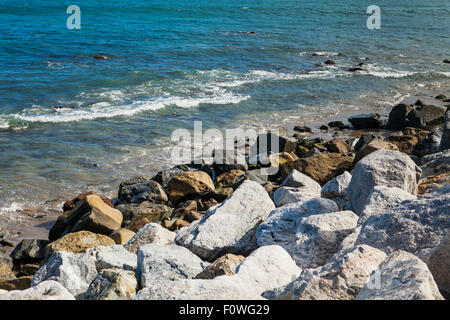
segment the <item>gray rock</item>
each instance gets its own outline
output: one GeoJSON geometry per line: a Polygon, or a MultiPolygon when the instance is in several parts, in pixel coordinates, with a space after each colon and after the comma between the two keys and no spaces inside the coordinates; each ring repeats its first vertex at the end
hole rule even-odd
{"type": "Polygon", "coordinates": [[[105,269],[116,268],[126,270],[135,271],[137,267],[137,255],[128,251],[121,245],[114,245],[112,246],[99,246],[92,248],[86,250],[86,254],[92,257],[95,262],[96,267],[98,271],[105,269]]]}
{"type": "Polygon", "coordinates": [[[24,239],[15,247],[11,254],[11,256],[16,262],[23,263],[36,262],[41,260],[45,258],[44,252],[44,248],[49,242],[48,240],[30,239],[24,239]]]}
{"type": "Polygon", "coordinates": [[[46,280],[28,289],[24,290],[19,290],[7,291],[2,293],[0,289],[0,300],[75,300],[74,296],[65,288],[58,282],[50,280],[46,280]]]}
{"type": "Polygon", "coordinates": [[[447,232],[446,237],[441,241],[439,245],[431,254],[428,260],[427,264],[440,290],[445,293],[447,297],[450,297],[450,232],[447,232]]]}
{"type": "Polygon", "coordinates": [[[138,288],[137,280],[134,272],[117,269],[105,269],[100,271],[89,287],[87,294],[87,300],[129,300],[136,295],[138,288]]]}
{"type": "Polygon", "coordinates": [[[389,255],[387,259],[379,265],[379,272],[373,275],[373,280],[369,281],[359,293],[355,300],[444,300],[441,295],[431,273],[425,263],[412,254],[402,251],[396,251],[389,255]],[[376,277],[380,279],[377,281],[376,277]]]}
{"type": "Polygon", "coordinates": [[[321,191],[321,195],[322,197],[330,199],[340,197],[338,198],[343,198],[345,199],[347,195],[347,189],[352,177],[352,176],[349,172],[345,171],[344,173],[336,177],[328,182],[322,187],[321,191]]]}
{"type": "Polygon", "coordinates": [[[373,187],[380,186],[397,187],[416,196],[418,188],[417,181],[420,176],[421,170],[406,154],[393,150],[378,150],[365,157],[356,164],[352,172],[352,178],[348,187],[348,197],[355,212],[359,215],[361,214],[368,197],[372,191],[373,187]]]}
{"type": "Polygon", "coordinates": [[[324,265],[331,256],[336,253],[342,240],[353,231],[356,226],[358,217],[351,211],[332,212],[338,208],[332,200],[314,198],[304,202],[279,208],[273,211],[265,222],[258,227],[257,234],[258,245],[262,246],[276,244],[282,246],[292,257],[301,268],[312,268],[324,265]],[[328,202],[332,202],[331,206],[328,202]]]}
{"type": "Polygon", "coordinates": [[[174,244],[175,233],[168,230],[160,225],[156,223],[149,223],[139,230],[133,238],[126,244],[124,246],[127,250],[133,253],[137,253],[140,246],[147,244],[155,243],[160,244],[174,244]]]}
{"type": "Polygon", "coordinates": [[[187,249],[183,247],[175,245],[153,244],[146,244],[148,245],[141,246],[138,252],[138,259],[137,276],[141,287],[146,287],[153,281],[184,279],[189,279],[193,278],[204,270],[209,265],[187,249]]]}
{"type": "Polygon", "coordinates": [[[400,204],[404,201],[411,200],[415,200],[417,197],[401,189],[394,187],[392,188],[384,186],[375,186],[372,191],[367,200],[362,213],[358,221],[358,225],[362,225],[370,216],[383,213],[387,210],[395,207],[400,204]]]}
{"type": "Polygon", "coordinates": [[[450,106],[448,106],[446,111],[445,120],[443,129],[443,133],[441,141],[439,148],[439,151],[443,151],[449,149],[450,149],[450,106]]]}
{"type": "Polygon", "coordinates": [[[265,292],[263,296],[271,300],[275,299],[304,300],[353,300],[369,279],[371,274],[387,256],[385,253],[379,250],[365,245],[361,245],[351,249],[339,255],[335,255],[327,264],[320,268],[304,270],[297,279],[286,286],[270,291],[265,292]]]}
{"type": "Polygon", "coordinates": [[[131,179],[124,181],[120,184],[119,189],[118,196],[119,200],[129,203],[139,203],[145,201],[154,202],[160,204],[164,204],[168,202],[168,197],[164,189],[160,184],[153,180],[148,179],[144,177],[136,177],[131,179]]]}
{"type": "Polygon", "coordinates": [[[275,207],[269,196],[262,186],[255,182],[246,180],[235,191],[232,196],[219,205],[211,208],[207,211],[203,218],[194,222],[190,225],[180,229],[175,238],[176,243],[187,248],[203,259],[211,262],[225,253],[242,254],[247,254],[256,248],[256,242],[255,235],[257,226],[266,219],[268,215],[275,207]]]}
{"type": "Polygon", "coordinates": [[[369,217],[366,222],[362,225],[361,231],[357,239],[356,244],[366,244],[384,251],[389,254],[397,250],[403,250],[414,254],[421,258],[426,260],[430,254],[441,242],[450,226],[450,184],[433,192],[413,200],[403,202],[402,205],[386,211],[383,213],[369,217]]]}
{"type": "Polygon", "coordinates": [[[190,171],[189,167],[185,165],[180,165],[169,169],[163,170],[157,173],[152,179],[153,180],[157,182],[165,188],[167,188],[167,186],[171,179],[176,176],[186,171],[190,171]]]}
{"type": "Polygon", "coordinates": [[[321,189],[320,184],[304,174],[294,169],[286,178],[282,183],[278,189],[274,192],[273,196],[274,202],[277,207],[283,206],[287,204],[300,201],[300,200],[315,197],[320,197],[321,189]]]}
{"type": "Polygon", "coordinates": [[[54,252],[45,265],[40,268],[34,276],[31,285],[35,286],[42,282],[49,280],[53,280],[60,283],[64,287],[77,299],[84,299],[90,284],[97,274],[97,272],[94,261],[91,257],[85,254],[74,254],[66,252],[54,252]]]}

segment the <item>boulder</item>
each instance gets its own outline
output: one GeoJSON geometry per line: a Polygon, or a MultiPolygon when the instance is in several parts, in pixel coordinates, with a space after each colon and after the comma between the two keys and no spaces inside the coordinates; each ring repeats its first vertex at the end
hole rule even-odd
{"type": "Polygon", "coordinates": [[[441,107],[430,105],[426,105],[424,106],[419,106],[417,107],[407,115],[408,126],[412,127],[428,129],[430,127],[443,124],[445,120],[445,110],[441,107]]]}
{"type": "Polygon", "coordinates": [[[446,235],[437,247],[431,254],[428,260],[427,264],[429,269],[433,275],[433,277],[440,290],[440,291],[444,293],[446,297],[450,297],[450,231],[448,231],[446,235]]]}
{"type": "Polygon", "coordinates": [[[450,184],[431,193],[419,197],[415,200],[404,201],[402,205],[385,211],[381,214],[374,215],[368,218],[366,222],[362,225],[361,231],[357,239],[356,244],[366,244],[382,250],[388,254],[398,250],[406,251],[414,254],[425,261],[433,250],[437,247],[444,237],[446,232],[450,227],[450,184]]]}
{"type": "Polygon", "coordinates": [[[345,172],[326,183],[321,189],[321,197],[331,199],[336,198],[346,198],[347,194],[347,189],[352,177],[352,176],[347,170],[345,172]]]}
{"type": "Polygon", "coordinates": [[[120,201],[127,203],[139,203],[144,201],[153,202],[159,204],[163,204],[167,203],[168,199],[167,195],[162,186],[157,182],[153,180],[148,179],[144,177],[136,177],[122,182],[119,187],[118,197],[120,201]]]}
{"type": "Polygon", "coordinates": [[[405,104],[399,104],[395,106],[394,106],[390,112],[388,121],[387,128],[393,130],[401,130],[408,126],[408,123],[407,116],[414,108],[413,106],[405,104]]]}
{"type": "Polygon", "coordinates": [[[354,147],[355,151],[357,151],[370,142],[375,139],[382,140],[384,139],[380,136],[374,133],[364,133],[366,134],[362,134],[354,143],[354,147]]]}
{"type": "Polygon", "coordinates": [[[93,281],[97,274],[94,260],[89,255],[83,254],[76,254],[65,252],[54,252],[51,256],[47,263],[42,266],[35,275],[30,285],[35,286],[41,283],[49,280],[53,280],[60,283],[64,287],[77,299],[84,299],[90,284],[93,281]]]}
{"type": "Polygon", "coordinates": [[[379,150],[399,150],[399,149],[395,144],[381,140],[377,139],[373,139],[373,140],[366,144],[358,150],[355,156],[354,160],[354,164],[358,163],[360,160],[372,153],[379,150]]]}
{"type": "Polygon", "coordinates": [[[151,179],[157,182],[165,188],[167,188],[167,186],[171,179],[176,176],[184,172],[189,171],[190,171],[190,168],[186,165],[179,165],[159,172],[151,179]]]}
{"type": "Polygon", "coordinates": [[[22,263],[37,262],[45,258],[44,251],[44,247],[50,242],[46,240],[32,239],[24,239],[15,247],[11,254],[11,256],[15,263],[22,263]]]}
{"type": "Polygon", "coordinates": [[[417,199],[417,197],[401,189],[394,187],[393,188],[385,186],[375,186],[372,190],[371,194],[367,198],[365,205],[358,221],[358,225],[362,225],[369,217],[373,215],[380,214],[399,205],[404,201],[417,199]]]}
{"type": "Polygon", "coordinates": [[[265,292],[263,296],[269,299],[286,300],[353,300],[369,279],[372,272],[376,270],[378,266],[387,256],[384,252],[366,245],[360,245],[344,252],[340,255],[336,255],[321,268],[303,270],[299,278],[285,286],[274,290],[265,292]]]}
{"type": "MultiPolygon", "coordinates": [[[[74,209],[79,201],[84,199],[87,195],[97,195],[95,192],[91,191],[87,192],[85,192],[80,194],[76,197],[74,199],[68,200],[63,204],[63,211],[65,212],[74,209]]],[[[114,208],[114,206],[112,202],[109,198],[99,195],[98,195],[105,203],[106,204],[111,207],[114,208]]]]}
{"type": "Polygon", "coordinates": [[[364,158],[356,164],[352,172],[352,178],[348,187],[348,196],[352,207],[357,214],[361,214],[368,197],[372,191],[373,187],[378,186],[382,186],[397,187],[416,196],[418,188],[417,180],[420,176],[421,170],[410,157],[398,151],[390,150],[379,150],[372,153],[364,158]]]}
{"type": "Polygon", "coordinates": [[[178,203],[182,201],[196,198],[216,189],[210,176],[206,173],[202,171],[190,171],[188,172],[184,172],[172,178],[169,183],[167,187],[168,192],[170,200],[174,203],[178,203]]]}
{"type": "Polygon", "coordinates": [[[28,289],[24,290],[15,290],[7,292],[2,294],[0,290],[0,300],[75,300],[74,296],[65,288],[59,283],[55,281],[50,280],[44,281],[28,289]]]}
{"type": "Polygon", "coordinates": [[[96,195],[87,195],[85,198],[79,201],[74,209],[63,214],[58,219],[50,231],[48,240],[53,241],[69,233],[84,230],[107,235],[115,231],[120,229],[123,217],[120,211],[106,205],[100,197],[96,195]]]}
{"type": "Polygon", "coordinates": [[[137,265],[137,255],[128,251],[121,245],[114,245],[110,246],[98,246],[86,250],[86,254],[90,256],[95,262],[95,265],[98,271],[105,269],[109,269],[113,268],[126,270],[131,271],[136,271],[137,265]]]}
{"type": "Polygon", "coordinates": [[[361,290],[355,300],[444,300],[441,295],[431,273],[425,263],[417,257],[410,253],[402,251],[395,251],[383,262],[379,265],[379,272],[374,274],[374,279],[366,284],[361,290]]]}
{"type": "Polygon", "coordinates": [[[115,245],[115,241],[105,235],[97,234],[87,231],[78,231],[80,232],[70,233],[46,246],[45,251],[45,256],[48,257],[55,252],[59,252],[61,251],[73,253],[84,253],[86,249],[91,248],[102,245],[115,245]]]}
{"type": "Polygon", "coordinates": [[[346,154],[350,152],[351,151],[351,147],[347,144],[344,138],[336,138],[332,140],[331,140],[325,144],[325,146],[328,150],[328,151],[342,154],[346,154]]]}
{"type": "Polygon", "coordinates": [[[135,232],[132,231],[125,228],[121,228],[121,229],[114,232],[110,235],[110,238],[113,239],[116,244],[123,245],[127,243],[129,241],[135,236],[135,232]]]}
{"type": "Polygon", "coordinates": [[[87,300],[129,300],[135,296],[138,289],[138,283],[134,272],[117,269],[104,269],[99,272],[89,287],[87,294],[87,300]]]}
{"type": "Polygon", "coordinates": [[[244,256],[227,253],[219,258],[209,265],[201,272],[194,279],[213,279],[219,276],[226,275],[232,276],[231,275],[235,274],[236,270],[238,266],[245,258],[244,256]]]}
{"type": "Polygon", "coordinates": [[[160,222],[171,217],[172,213],[172,209],[166,205],[158,204],[146,201],[136,204],[135,203],[118,205],[116,208],[122,212],[123,218],[122,227],[129,228],[136,223],[139,219],[146,218],[150,222],[160,222]]]}
{"type": "Polygon", "coordinates": [[[133,238],[126,244],[124,246],[127,250],[133,253],[137,253],[139,248],[143,245],[148,244],[173,244],[175,237],[175,233],[170,231],[158,224],[154,223],[149,223],[139,230],[133,238]]]}
{"type": "Polygon", "coordinates": [[[410,155],[415,153],[416,146],[418,145],[419,141],[420,141],[418,137],[413,135],[392,135],[387,138],[388,141],[393,144],[397,146],[398,150],[406,154],[410,155]]]}
{"type": "Polygon", "coordinates": [[[232,171],[225,172],[218,176],[216,180],[215,185],[216,188],[220,188],[233,187],[245,174],[245,172],[241,170],[230,170],[232,171]]]}
{"type": "Polygon", "coordinates": [[[381,128],[382,124],[381,117],[379,114],[375,114],[371,113],[373,114],[361,114],[350,117],[348,120],[352,125],[354,128],[359,129],[374,129],[381,128]]]}
{"type": "Polygon", "coordinates": [[[292,163],[288,163],[280,167],[282,176],[286,177],[294,169],[309,176],[310,177],[321,185],[323,185],[337,176],[342,174],[345,171],[351,171],[353,167],[353,157],[334,153],[327,153],[325,154],[317,154],[306,158],[302,158],[292,163]]]}
{"type": "Polygon", "coordinates": [[[239,265],[237,273],[231,276],[226,275],[220,276],[212,280],[195,279],[155,282],[150,286],[141,290],[135,298],[137,300],[159,300],[163,299],[204,300],[255,300],[262,299],[261,295],[264,291],[273,289],[288,283],[294,278],[298,277],[301,271],[285,250],[278,246],[266,246],[256,250],[239,265]]]}
{"type": "Polygon", "coordinates": [[[153,281],[184,279],[192,279],[206,268],[208,264],[204,262],[198,257],[187,249],[183,247],[175,245],[155,244],[148,244],[140,247],[138,251],[137,270],[137,277],[141,287],[147,287],[153,281]]]}
{"type": "Polygon", "coordinates": [[[450,149],[450,106],[448,106],[446,111],[442,137],[439,148],[439,151],[442,151],[450,149]]]}
{"type": "Polygon", "coordinates": [[[232,196],[219,205],[209,209],[203,218],[194,222],[189,226],[180,230],[175,239],[176,243],[189,249],[203,259],[211,262],[225,253],[243,254],[247,254],[256,248],[255,232],[258,225],[267,218],[268,215],[275,207],[269,196],[262,186],[255,182],[246,180],[241,185],[233,194],[232,196]]]}

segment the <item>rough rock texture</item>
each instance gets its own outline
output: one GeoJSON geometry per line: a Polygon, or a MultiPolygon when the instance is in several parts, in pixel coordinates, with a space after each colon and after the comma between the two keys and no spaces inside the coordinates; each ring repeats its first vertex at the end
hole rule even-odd
{"type": "Polygon", "coordinates": [[[86,291],[87,291],[90,284],[96,276],[97,272],[94,261],[87,254],[76,254],[65,252],[54,252],[46,264],[41,267],[35,275],[31,285],[35,286],[47,280],[53,280],[60,283],[64,287],[77,299],[84,299],[86,291]]]}
{"type": "Polygon", "coordinates": [[[448,106],[446,111],[445,120],[443,129],[443,133],[441,141],[439,148],[439,151],[443,151],[449,149],[450,149],[450,106],[448,106]]]}
{"type": "Polygon", "coordinates": [[[379,265],[379,281],[376,280],[376,272],[373,281],[369,281],[360,292],[356,298],[358,300],[444,300],[441,295],[431,273],[425,263],[412,254],[402,251],[396,251],[389,255],[387,259],[379,265]]]}
{"type": "Polygon", "coordinates": [[[214,184],[210,176],[206,172],[200,171],[191,171],[187,172],[184,172],[172,178],[168,184],[167,189],[169,194],[169,198],[173,203],[177,203],[183,200],[187,200],[190,198],[194,198],[215,190],[214,184]]]}
{"type": "MultiPolygon", "coordinates": [[[[76,197],[74,199],[68,200],[63,204],[63,211],[69,211],[75,208],[77,204],[80,200],[82,200],[88,195],[97,195],[96,193],[92,191],[88,191],[80,194],[76,197]]],[[[103,197],[105,196],[98,195],[106,204],[112,208],[114,208],[114,206],[109,198],[103,197]]]]}
{"type": "Polygon", "coordinates": [[[7,292],[2,294],[0,289],[0,300],[75,300],[74,296],[65,288],[59,283],[55,281],[50,280],[44,281],[35,286],[23,291],[17,290],[7,292]]]}
{"type": "Polygon", "coordinates": [[[188,279],[193,278],[205,269],[208,264],[204,262],[198,257],[187,249],[183,247],[175,245],[153,244],[146,244],[148,245],[141,246],[138,252],[138,258],[137,277],[141,287],[145,287],[155,280],[165,280],[188,279]]]}
{"type": "Polygon", "coordinates": [[[232,171],[225,172],[218,176],[215,183],[216,188],[220,188],[233,187],[239,180],[241,177],[242,179],[245,174],[245,172],[241,170],[230,170],[232,171]]]}
{"type": "Polygon", "coordinates": [[[149,223],[139,230],[133,238],[126,244],[124,246],[127,250],[133,253],[137,253],[140,246],[147,244],[155,243],[160,244],[173,244],[176,234],[164,228],[160,225],[155,223],[149,223]]]}
{"type": "Polygon", "coordinates": [[[11,256],[15,262],[22,263],[36,262],[42,260],[44,257],[44,250],[45,246],[50,242],[46,240],[30,239],[24,239],[15,247],[11,254],[11,256]]]}
{"type": "Polygon", "coordinates": [[[360,160],[372,153],[378,150],[399,150],[399,149],[395,144],[385,141],[378,139],[373,139],[368,143],[361,147],[357,152],[354,159],[354,164],[358,163],[360,160]]]}
{"type": "Polygon", "coordinates": [[[447,297],[450,297],[450,231],[447,231],[446,237],[442,240],[437,248],[432,252],[430,256],[427,264],[440,290],[445,293],[447,297]]]}
{"type": "Polygon", "coordinates": [[[419,194],[422,194],[432,192],[437,189],[446,185],[450,184],[450,150],[445,151],[429,155],[422,158],[422,166],[421,164],[422,173],[421,178],[419,182],[419,194]]]}
{"type": "Polygon", "coordinates": [[[33,277],[34,276],[20,276],[22,277],[6,280],[0,280],[0,289],[3,289],[8,291],[17,290],[24,290],[30,288],[33,277]]]}
{"type": "Polygon", "coordinates": [[[435,126],[444,123],[445,117],[445,110],[441,107],[430,105],[426,105],[424,106],[419,106],[417,107],[407,115],[408,126],[412,127],[423,128],[427,129],[431,126],[435,126]]]}
{"type": "Polygon", "coordinates": [[[134,237],[136,233],[132,231],[125,228],[121,228],[120,230],[113,232],[110,236],[111,240],[112,238],[116,244],[124,245],[134,237]]]}
{"type": "Polygon", "coordinates": [[[167,203],[168,197],[162,186],[157,182],[153,180],[148,179],[144,177],[136,177],[122,182],[119,187],[118,198],[122,201],[128,203],[139,203],[144,201],[155,202],[153,203],[163,204],[167,203]]]}
{"type": "Polygon", "coordinates": [[[354,127],[358,129],[374,129],[379,128],[381,127],[383,123],[382,123],[380,115],[371,113],[372,114],[361,114],[350,117],[348,120],[353,126],[354,127]]]}
{"type": "Polygon", "coordinates": [[[48,257],[53,253],[58,251],[62,251],[74,253],[82,253],[86,251],[86,249],[91,248],[102,245],[104,246],[111,245],[115,244],[114,240],[104,235],[98,234],[93,233],[88,231],[78,231],[80,232],[70,233],[59,239],[49,244],[45,249],[45,256],[48,257]]]}
{"type": "Polygon", "coordinates": [[[338,198],[347,199],[347,192],[348,186],[351,180],[352,176],[349,172],[345,171],[344,173],[336,177],[328,182],[322,187],[321,192],[321,196],[329,199],[338,198]]]}
{"type": "Polygon", "coordinates": [[[13,279],[16,278],[12,270],[12,264],[11,264],[6,261],[1,261],[0,259],[0,281],[13,279]]]}
{"type": "Polygon", "coordinates": [[[229,253],[217,259],[203,270],[203,271],[196,276],[195,279],[213,279],[219,276],[226,275],[232,275],[236,273],[236,269],[245,257],[241,255],[234,255],[229,253]]]}
{"type": "Polygon", "coordinates": [[[240,264],[235,275],[231,276],[224,275],[211,280],[196,279],[156,282],[153,282],[151,286],[140,291],[135,299],[140,300],[169,299],[175,299],[226,300],[253,300],[262,299],[261,295],[264,291],[273,289],[284,285],[297,278],[301,271],[296,265],[287,252],[279,246],[265,246],[256,250],[240,264]]]}
{"type": "Polygon", "coordinates": [[[175,242],[180,245],[186,247],[203,259],[211,262],[225,253],[246,254],[256,248],[256,241],[255,236],[256,228],[260,223],[266,219],[269,214],[275,207],[269,196],[262,186],[255,182],[247,180],[243,182],[239,188],[234,192],[232,196],[219,205],[209,209],[203,218],[194,222],[189,226],[180,230],[175,238],[175,242]]]}
{"type": "Polygon", "coordinates": [[[339,255],[335,255],[327,264],[320,268],[304,270],[297,279],[286,286],[270,291],[264,293],[263,296],[269,299],[310,300],[353,300],[369,279],[370,275],[387,256],[384,252],[366,245],[360,245],[349,250],[339,255]]]}
{"type": "Polygon", "coordinates": [[[167,186],[171,179],[176,176],[186,171],[189,171],[190,169],[188,166],[184,165],[180,165],[169,169],[163,170],[157,173],[152,179],[152,180],[156,181],[160,184],[165,188],[167,188],[167,186]]]}
{"type": "Polygon", "coordinates": [[[404,201],[411,200],[415,200],[417,197],[401,189],[394,187],[393,188],[385,186],[376,186],[372,189],[372,193],[368,197],[362,212],[358,221],[358,225],[363,224],[371,215],[381,214],[389,209],[393,208],[400,204],[404,201]]]}
{"type": "Polygon", "coordinates": [[[128,251],[121,245],[114,245],[110,246],[99,246],[92,248],[86,250],[86,254],[92,257],[95,262],[96,267],[98,272],[99,270],[106,269],[114,268],[132,271],[136,271],[137,265],[137,255],[128,251]]]}
{"type": "Polygon", "coordinates": [[[318,198],[315,198],[302,202],[285,206],[277,209],[272,212],[267,220],[258,227],[257,234],[258,245],[262,246],[276,244],[282,246],[289,253],[299,266],[306,268],[321,266],[338,250],[340,242],[356,227],[358,217],[352,211],[344,211],[336,212],[338,209],[336,204],[331,200],[318,198]]]}
{"type": "Polygon", "coordinates": [[[160,222],[164,220],[169,218],[172,214],[172,209],[165,205],[154,203],[148,201],[144,201],[140,203],[120,204],[116,208],[122,212],[123,218],[122,227],[129,228],[132,226],[135,221],[142,218],[146,218],[150,222],[160,222]]]}
{"type": "Polygon", "coordinates": [[[355,244],[366,244],[382,250],[388,254],[398,250],[406,251],[414,254],[421,258],[426,260],[429,255],[439,244],[450,227],[450,184],[433,192],[413,200],[403,202],[402,205],[386,211],[382,214],[371,216],[362,226],[361,231],[355,244]]]}
{"type": "Polygon", "coordinates": [[[100,271],[89,287],[87,294],[87,300],[129,300],[135,296],[138,289],[138,283],[134,272],[117,269],[105,269],[100,271]]]}
{"type": "Polygon", "coordinates": [[[348,196],[351,203],[352,207],[357,214],[361,214],[368,197],[372,191],[373,187],[380,186],[397,187],[416,196],[418,188],[417,180],[420,176],[421,170],[407,155],[398,151],[388,150],[378,150],[367,156],[357,163],[352,173],[352,178],[348,187],[348,196]]]}
{"type": "Polygon", "coordinates": [[[346,154],[350,152],[351,151],[351,147],[347,144],[344,138],[337,138],[332,140],[331,140],[325,144],[325,146],[330,152],[334,152],[342,154],[346,154]]]}

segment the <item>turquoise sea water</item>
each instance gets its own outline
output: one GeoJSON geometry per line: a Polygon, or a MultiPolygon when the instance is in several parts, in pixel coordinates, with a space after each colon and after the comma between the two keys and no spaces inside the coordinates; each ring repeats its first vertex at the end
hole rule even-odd
{"type": "Polygon", "coordinates": [[[446,0],[370,1],[360,0],[338,1],[333,0],[223,1],[200,0],[130,1],[110,0],[44,1],[0,0],[0,215],[22,209],[43,210],[50,202],[58,205],[67,197],[89,188],[113,194],[121,179],[140,174],[148,175],[169,165],[170,135],[175,128],[192,128],[194,120],[203,120],[203,127],[227,128],[250,126],[271,127],[287,121],[298,123],[349,110],[368,109],[392,105],[406,97],[447,93],[450,80],[450,65],[441,62],[450,55],[450,2],[446,0]],[[67,7],[73,3],[81,7],[81,30],[70,30],[66,28],[67,7]],[[368,30],[366,8],[374,4],[381,8],[381,30],[368,30]],[[365,61],[365,71],[351,74],[347,69],[365,61]],[[321,67],[315,65],[329,59],[336,60],[337,66],[321,67]],[[94,60],[93,55],[105,55],[107,60],[94,60]]]}

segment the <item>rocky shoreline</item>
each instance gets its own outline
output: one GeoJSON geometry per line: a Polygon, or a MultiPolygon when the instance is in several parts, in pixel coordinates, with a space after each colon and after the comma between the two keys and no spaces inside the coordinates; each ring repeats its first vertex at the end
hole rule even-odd
{"type": "MultiPolygon", "coordinates": [[[[292,136],[279,135],[280,153],[271,156],[268,166],[277,169],[273,175],[262,175],[261,164],[250,164],[246,154],[236,154],[226,164],[215,161],[218,151],[202,164],[184,164],[162,171],[151,177],[135,177],[120,183],[117,199],[112,200],[89,191],[65,202],[62,213],[52,227],[47,239],[24,239],[8,254],[1,248],[14,245],[0,238],[0,300],[56,299],[69,300],[232,299],[284,299],[365,300],[380,299],[409,300],[414,299],[441,300],[450,297],[450,250],[449,246],[450,210],[450,108],[426,104],[419,100],[414,105],[398,104],[387,114],[359,114],[342,121],[332,121],[315,128],[297,125],[292,136]],[[323,139],[319,135],[327,133],[332,139],[323,139]]],[[[435,100],[445,104],[450,100],[440,94],[435,100]]]]}

